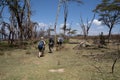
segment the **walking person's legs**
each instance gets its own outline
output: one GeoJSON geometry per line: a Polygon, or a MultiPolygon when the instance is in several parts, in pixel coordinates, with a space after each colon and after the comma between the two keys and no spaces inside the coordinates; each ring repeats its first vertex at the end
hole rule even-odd
{"type": "Polygon", "coordinates": [[[52,48],[49,44],[49,53],[52,53],[52,48]]]}
{"type": "Polygon", "coordinates": [[[42,53],[43,52],[39,51],[38,57],[41,57],[42,53]]]}
{"type": "Polygon", "coordinates": [[[46,49],[42,48],[44,49],[39,49],[39,52],[38,57],[43,57],[44,55],[44,50],[46,49]]]}
{"type": "Polygon", "coordinates": [[[41,52],[42,52],[41,57],[45,56],[44,55],[45,47],[44,47],[41,52]]]}

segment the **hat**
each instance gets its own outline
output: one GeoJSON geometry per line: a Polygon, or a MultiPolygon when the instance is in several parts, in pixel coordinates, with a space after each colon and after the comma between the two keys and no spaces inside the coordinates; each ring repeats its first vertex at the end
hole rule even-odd
{"type": "Polygon", "coordinates": [[[44,37],[41,37],[41,39],[44,39],[44,37]]]}

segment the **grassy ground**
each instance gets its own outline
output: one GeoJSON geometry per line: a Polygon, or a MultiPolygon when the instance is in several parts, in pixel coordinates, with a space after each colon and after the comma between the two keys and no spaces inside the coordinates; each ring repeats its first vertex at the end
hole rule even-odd
{"type": "Polygon", "coordinates": [[[111,74],[111,66],[113,62],[114,61],[110,58],[100,59],[103,57],[95,57],[95,55],[107,53],[105,52],[110,52],[114,51],[110,49],[98,49],[92,50],[94,49],[89,49],[73,50],[72,48],[78,44],[65,44],[63,48],[59,51],[53,51],[53,53],[48,53],[48,48],[46,45],[45,56],[40,58],[37,57],[38,51],[35,47],[36,45],[29,47],[26,49],[16,49],[3,51],[1,51],[5,54],[0,56],[0,80],[120,80],[120,61],[117,62],[115,66],[115,70],[114,74],[111,74]],[[91,57],[92,56],[94,57],[91,57]]]}

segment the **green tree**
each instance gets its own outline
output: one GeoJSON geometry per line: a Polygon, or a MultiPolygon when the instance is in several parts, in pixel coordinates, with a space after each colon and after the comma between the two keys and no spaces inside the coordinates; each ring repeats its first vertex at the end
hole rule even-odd
{"type": "Polygon", "coordinates": [[[96,6],[96,9],[95,7],[94,12],[98,13],[99,15],[99,20],[103,22],[102,23],[108,27],[109,28],[108,41],[109,42],[111,34],[111,32],[113,28],[115,25],[120,23],[120,0],[102,0],[102,2],[96,6]]]}

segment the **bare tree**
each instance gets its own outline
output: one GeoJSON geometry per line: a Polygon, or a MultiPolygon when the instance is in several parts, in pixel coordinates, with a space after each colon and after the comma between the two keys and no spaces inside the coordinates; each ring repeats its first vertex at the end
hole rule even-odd
{"type": "Polygon", "coordinates": [[[55,44],[56,46],[57,35],[56,28],[59,15],[61,5],[62,1],[63,0],[59,0],[57,8],[58,8],[57,11],[55,22],[54,26],[55,36],[55,44]]]}
{"type": "Polygon", "coordinates": [[[0,25],[2,22],[2,15],[4,8],[6,4],[5,5],[5,0],[0,0],[0,25]]]}
{"type": "MultiPolygon", "coordinates": [[[[2,37],[3,35],[2,39],[4,37],[5,40],[7,35],[8,37],[8,44],[12,45],[15,39],[15,29],[13,25],[6,22],[3,22],[2,25],[1,29],[2,33],[2,37]]],[[[12,24],[12,21],[11,22],[12,24]]]]}
{"type": "Polygon", "coordinates": [[[68,12],[68,7],[67,3],[68,5],[67,1],[63,1],[64,11],[64,23],[63,27],[64,33],[64,38],[66,36],[65,33],[66,33],[66,29],[67,25],[66,26],[67,22],[68,12]]]}
{"type": "Polygon", "coordinates": [[[6,27],[6,22],[2,22],[1,24],[1,28],[0,31],[2,39],[6,39],[6,36],[8,36],[5,29],[6,27]]]}
{"type": "Polygon", "coordinates": [[[87,22],[86,25],[83,21],[82,17],[80,17],[81,19],[80,23],[80,27],[81,27],[84,35],[84,39],[87,40],[87,35],[88,37],[89,31],[90,29],[92,24],[95,17],[95,15],[94,13],[92,20],[90,21],[89,22],[87,18],[87,22]]]}
{"type": "Polygon", "coordinates": [[[27,20],[26,21],[27,25],[26,25],[28,29],[28,31],[31,31],[29,33],[32,35],[28,38],[33,39],[34,35],[33,30],[35,26],[35,25],[39,25],[37,23],[33,23],[30,18],[31,16],[31,10],[30,1],[28,0],[26,0],[26,7],[27,5],[26,11],[27,19],[26,17],[27,20]]]}
{"type": "MultiPolygon", "coordinates": [[[[66,29],[66,25],[68,14],[68,10],[67,5],[68,7],[67,3],[70,2],[76,2],[81,4],[83,2],[80,0],[59,0],[58,4],[58,8],[57,12],[54,26],[55,36],[55,45],[56,43],[56,38],[57,40],[56,35],[56,28],[59,15],[61,5],[63,4],[64,6],[64,31],[66,29]]],[[[64,32],[65,34],[65,31],[64,32]]]]}

